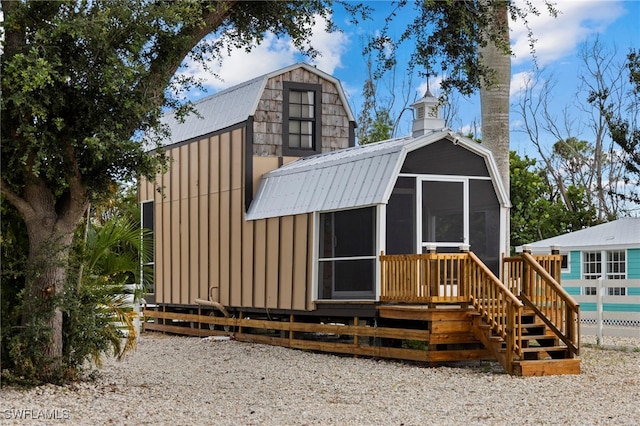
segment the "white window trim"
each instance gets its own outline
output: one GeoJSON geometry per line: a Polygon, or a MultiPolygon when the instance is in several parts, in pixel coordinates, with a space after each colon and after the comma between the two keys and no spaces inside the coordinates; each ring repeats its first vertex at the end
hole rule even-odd
{"type": "Polygon", "coordinates": [[[599,278],[585,278],[585,261],[584,257],[585,253],[600,253],[600,265],[601,273],[600,277],[604,279],[619,282],[628,279],[628,254],[626,249],[617,249],[615,250],[584,250],[580,252],[580,258],[581,278],[584,280],[594,280],[599,278]],[[624,261],[625,269],[624,278],[609,278],[610,272],[608,271],[608,267],[609,263],[607,259],[609,252],[624,252],[625,259],[624,261]]]}

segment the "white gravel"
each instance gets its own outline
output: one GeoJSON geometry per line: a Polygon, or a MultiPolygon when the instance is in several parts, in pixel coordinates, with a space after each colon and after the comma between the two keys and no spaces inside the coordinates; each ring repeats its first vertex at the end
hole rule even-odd
{"type": "Polygon", "coordinates": [[[106,360],[96,380],[62,387],[48,385],[26,391],[7,388],[0,389],[0,424],[145,425],[488,425],[556,425],[640,425],[640,339],[607,339],[606,343],[617,349],[597,349],[588,344],[582,349],[582,374],[575,376],[560,376],[525,378],[506,375],[495,363],[479,362],[437,368],[405,363],[313,353],[271,346],[230,341],[206,341],[199,338],[146,333],[141,338],[136,351],[121,362],[106,360]]]}

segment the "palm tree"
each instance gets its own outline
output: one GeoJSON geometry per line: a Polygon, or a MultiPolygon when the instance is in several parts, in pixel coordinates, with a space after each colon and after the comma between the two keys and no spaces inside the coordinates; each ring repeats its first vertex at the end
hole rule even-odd
{"type": "Polygon", "coordinates": [[[511,68],[509,41],[508,2],[498,1],[488,3],[491,18],[490,27],[487,31],[487,44],[480,47],[480,54],[483,65],[490,69],[490,75],[484,78],[480,91],[482,130],[482,143],[491,150],[496,160],[501,177],[507,191],[509,190],[509,103],[511,68]]]}
{"type": "MultiPolygon", "coordinates": [[[[138,332],[135,323],[138,313],[133,310],[133,301],[141,297],[141,285],[130,285],[139,282],[141,269],[141,256],[149,256],[148,248],[141,244],[143,235],[138,224],[131,220],[117,216],[108,220],[103,225],[89,224],[87,228],[83,246],[80,251],[76,278],[67,285],[64,299],[65,325],[64,354],[70,367],[79,369],[89,357],[99,367],[103,355],[110,351],[119,359],[136,347],[138,332]]],[[[150,276],[146,270],[144,276],[150,276]]]]}

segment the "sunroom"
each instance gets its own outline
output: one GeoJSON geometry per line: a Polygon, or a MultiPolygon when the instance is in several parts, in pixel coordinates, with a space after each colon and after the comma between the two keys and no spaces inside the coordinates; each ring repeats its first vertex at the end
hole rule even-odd
{"type": "Polygon", "coordinates": [[[300,159],[264,175],[255,198],[246,216],[247,220],[280,217],[305,213],[312,214],[314,226],[312,260],[314,267],[312,288],[314,301],[379,300],[381,292],[380,254],[414,254],[432,252],[444,253],[471,250],[498,276],[500,255],[506,252],[509,202],[491,153],[476,142],[447,130],[438,130],[419,135],[366,145],[300,159]]]}

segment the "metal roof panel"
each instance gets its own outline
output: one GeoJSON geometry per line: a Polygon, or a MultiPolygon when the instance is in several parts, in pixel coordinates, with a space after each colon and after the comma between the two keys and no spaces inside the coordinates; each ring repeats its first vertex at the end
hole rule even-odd
{"type": "MultiPolygon", "coordinates": [[[[550,238],[542,240],[529,244],[534,251],[548,251],[551,246],[556,246],[562,249],[584,249],[606,247],[636,247],[640,248],[640,217],[628,217],[576,231],[550,238]]],[[[517,248],[522,249],[522,246],[517,248]]]]}
{"type": "MultiPolygon", "coordinates": [[[[490,166],[490,171],[496,169],[492,156],[488,151],[474,142],[456,135],[447,130],[435,132],[415,138],[407,137],[301,158],[268,173],[262,178],[258,192],[249,209],[246,218],[252,220],[287,215],[354,208],[387,203],[407,152],[446,138],[464,146],[486,159],[490,166]]],[[[501,184],[496,184],[496,190],[503,206],[508,204],[508,200],[501,184]]],[[[493,173],[494,180],[499,178],[498,174],[493,173]]]]}

